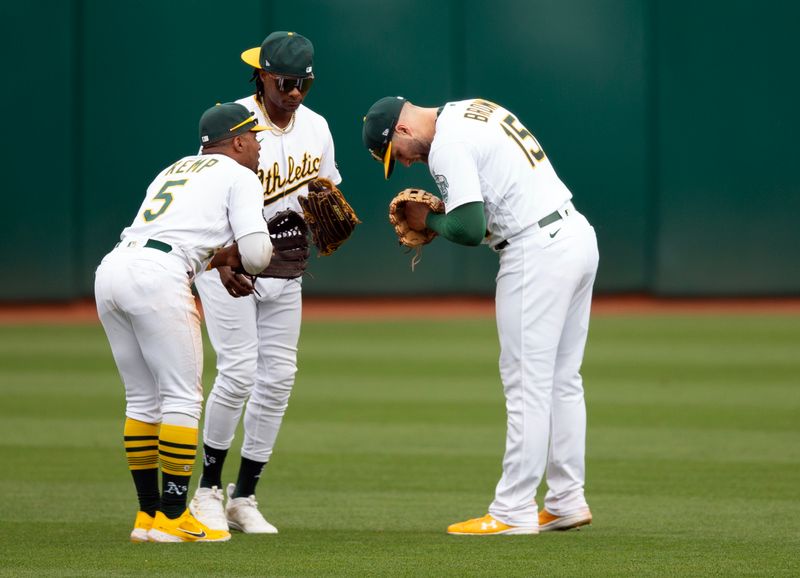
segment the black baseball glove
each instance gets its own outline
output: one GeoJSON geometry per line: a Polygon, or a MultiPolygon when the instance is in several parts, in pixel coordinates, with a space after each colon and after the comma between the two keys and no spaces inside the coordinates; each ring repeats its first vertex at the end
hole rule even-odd
{"type": "Polygon", "coordinates": [[[273,253],[268,267],[257,276],[289,279],[301,277],[306,269],[308,259],[310,252],[308,238],[308,227],[302,216],[293,210],[288,209],[275,214],[267,223],[270,237],[273,247],[273,253]]]}

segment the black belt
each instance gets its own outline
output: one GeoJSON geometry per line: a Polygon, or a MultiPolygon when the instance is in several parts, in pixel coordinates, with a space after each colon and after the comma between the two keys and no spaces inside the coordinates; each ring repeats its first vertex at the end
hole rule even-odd
{"type": "MultiPolygon", "coordinates": [[[[559,211],[554,211],[554,212],[544,217],[537,222],[538,228],[543,228],[563,218],[559,211]]],[[[492,248],[496,251],[500,251],[510,244],[508,240],[504,240],[499,243],[492,248]]],[[[570,210],[566,209],[564,212],[568,215],[570,210]]]]}

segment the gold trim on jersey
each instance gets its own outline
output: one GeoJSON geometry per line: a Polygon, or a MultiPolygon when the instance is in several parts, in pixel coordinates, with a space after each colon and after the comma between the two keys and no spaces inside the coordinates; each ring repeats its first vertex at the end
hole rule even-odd
{"type": "Polygon", "coordinates": [[[273,162],[270,168],[265,171],[263,167],[259,168],[258,175],[263,187],[265,205],[271,203],[275,200],[281,198],[303,186],[318,176],[322,161],[321,157],[314,157],[308,152],[304,152],[300,160],[296,161],[294,156],[288,155],[286,166],[282,166],[277,162],[273,162]],[[284,170],[287,177],[281,176],[284,170]]]}
{"type": "Polygon", "coordinates": [[[269,205],[286,196],[296,191],[306,185],[311,181],[315,179],[319,175],[314,175],[306,180],[299,183],[294,186],[287,189],[273,196],[269,197],[265,197],[264,202],[264,206],[269,205]]]}

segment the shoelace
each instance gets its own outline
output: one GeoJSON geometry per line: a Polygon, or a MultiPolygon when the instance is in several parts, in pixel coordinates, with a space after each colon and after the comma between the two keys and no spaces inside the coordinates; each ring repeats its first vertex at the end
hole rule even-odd
{"type": "Polygon", "coordinates": [[[243,510],[247,516],[255,519],[259,521],[264,518],[258,510],[258,504],[254,496],[250,496],[245,498],[238,498],[245,501],[240,505],[245,505],[249,507],[243,510]],[[252,510],[248,509],[252,506],[252,510]]]}
{"type": "Polygon", "coordinates": [[[223,503],[223,497],[220,491],[216,491],[209,494],[203,498],[196,501],[201,511],[206,509],[202,506],[207,506],[209,502],[213,501],[219,503],[221,507],[223,503]]]}
{"type": "Polygon", "coordinates": [[[252,508],[257,508],[258,504],[254,496],[250,496],[246,498],[245,497],[246,502],[248,505],[254,507],[252,508]]]}

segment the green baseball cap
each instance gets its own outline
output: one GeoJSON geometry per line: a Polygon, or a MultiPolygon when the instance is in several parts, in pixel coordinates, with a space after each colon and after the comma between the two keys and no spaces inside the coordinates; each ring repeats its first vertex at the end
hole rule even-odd
{"type": "Polygon", "coordinates": [[[229,139],[246,132],[260,132],[268,128],[258,124],[254,114],[241,104],[229,102],[230,103],[218,104],[206,110],[201,117],[199,124],[200,144],[204,146],[229,139]]]}
{"type": "Polygon", "coordinates": [[[385,179],[389,179],[394,167],[394,160],[391,154],[391,142],[401,111],[407,100],[399,96],[395,97],[389,96],[379,100],[371,106],[363,120],[362,140],[365,146],[376,160],[383,163],[385,179]]]}
{"type": "Polygon", "coordinates": [[[306,38],[294,32],[277,31],[268,35],[260,47],[248,49],[241,54],[241,59],[252,67],[281,75],[300,77],[305,77],[313,75],[313,61],[314,49],[312,43],[306,38]]]}

